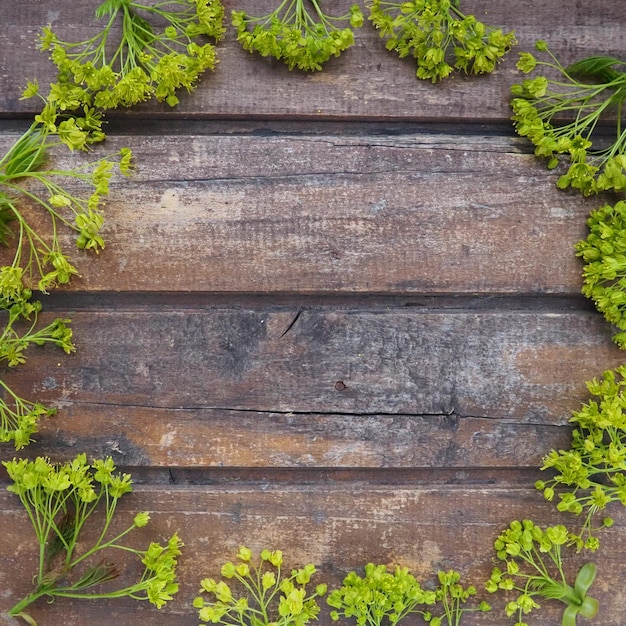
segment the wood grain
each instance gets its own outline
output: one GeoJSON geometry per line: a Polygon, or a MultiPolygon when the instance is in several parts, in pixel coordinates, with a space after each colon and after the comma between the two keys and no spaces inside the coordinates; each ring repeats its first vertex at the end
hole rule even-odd
{"type": "Polygon", "coordinates": [[[54,348],[31,350],[29,365],[6,372],[5,381],[20,393],[48,402],[91,406],[99,403],[114,412],[117,407],[294,413],[425,415],[450,415],[507,418],[523,423],[551,424],[564,419],[588,397],[584,382],[621,363],[624,355],[611,343],[609,328],[597,313],[548,313],[485,311],[454,312],[351,310],[280,311],[218,308],[205,310],[155,311],[66,312],[71,319],[79,351],[70,357],[55,354],[54,348]]]}
{"type": "Polygon", "coordinates": [[[329,415],[195,409],[172,409],[93,405],[79,402],[63,406],[55,417],[43,423],[34,443],[28,449],[29,455],[43,455],[58,459],[66,459],[84,451],[92,457],[112,456],[116,462],[125,466],[188,468],[194,470],[210,467],[227,468],[473,468],[538,468],[549,448],[561,449],[570,445],[571,429],[566,425],[521,424],[505,419],[449,416],[383,415],[329,415]]]}
{"type": "MultiPolygon", "coordinates": [[[[73,253],[83,278],[74,280],[72,289],[91,291],[172,291],[312,293],[580,293],[582,264],[575,256],[574,244],[587,235],[585,219],[603,200],[559,191],[555,185],[556,177],[532,156],[522,152],[523,143],[510,137],[485,135],[467,136],[423,132],[394,136],[240,136],[218,135],[116,137],[107,142],[109,151],[131,144],[136,155],[137,171],[131,180],[117,180],[107,204],[104,234],[108,246],[99,256],[73,253]]],[[[81,157],[62,155],[57,165],[75,168],[81,157]]],[[[76,250],[69,234],[64,233],[66,250],[76,250]]],[[[0,253],[0,261],[9,262],[11,249],[0,253]]]]}
{"type": "MultiPolygon", "coordinates": [[[[543,525],[576,522],[557,513],[534,490],[449,486],[445,489],[421,484],[392,487],[312,485],[308,486],[261,483],[248,486],[155,488],[137,487],[134,494],[120,501],[120,523],[129,523],[136,511],[149,510],[153,521],[138,533],[137,545],[178,532],[186,544],[180,566],[181,590],[175,601],[159,612],[129,601],[84,604],[63,599],[48,607],[42,602],[32,611],[39,624],[71,626],[87,622],[104,626],[112,615],[127,625],[138,620],[141,624],[182,626],[198,623],[190,604],[197,591],[201,577],[217,576],[222,562],[231,559],[243,543],[258,553],[262,548],[283,549],[288,567],[313,562],[320,568],[319,580],[337,587],[347,572],[371,562],[406,565],[423,583],[433,582],[437,568],[457,568],[482,591],[482,583],[491,571],[492,542],[512,519],[530,518],[543,525]]],[[[8,606],[27,591],[36,558],[15,499],[6,494],[0,496],[0,519],[7,544],[13,548],[0,554],[0,580],[9,591],[2,599],[2,606],[8,606]]],[[[603,535],[605,543],[597,555],[601,560],[598,578],[592,589],[601,604],[600,623],[604,626],[622,626],[626,613],[623,591],[613,582],[625,576],[626,545],[623,539],[626,520],[622,506],[612,511],[617,524],[603,535]]],[[[504,598],[489,596],[496,610],[481,619],[463,619],[470,626],[508,623],[503,614],[504,598]]],[[[550,625],[560,619],[559,607],[547,602],[532,623],[550,625]]],[[[586,556],[566,555],[566,571],[574,572],[586,556]]],[[[322,607],[321,624],[330,624],[327,607],[322,607]]]]}
{"type": "MultiPolygon", "coordinates": [[[[311,75],[288,71],[285,64],[246,53],[235,40],[232,26],[218,49],[219,64],[215,72],[205,78],[192,96],[183,96],[176,112],[165,105],[151,104],[136,109],[127,115],[173,117],[181,114],[197,117],[291,117],[317,119],[385,119],[495,121],[507,120],[510,115],[507,104],[511,84],[521,79],[515,67],[518,50],[531,50],[536,39],[546,39],[565,65],[587,55],[606,54],[623,55],[626,17],[620,4],[607,0],[594,0],[593,12],[585,2],[551,3],[542,5],[540,11],[533,0],[468,0],[462,8],[490,24],[516,31],[519,44],[492,75],[481,77],[456,76],[437,85],[415,79],[415,63],[386,51],[374,28],[368,23],[356,33],[356,44],[337,59],[331,60],[323,72],[311,75]]],[[[40,104],[37,100],[19,101],[26,79],[38,79],[42,86],[55,79],[54,67],[36,47],[36,36],[43,26],[50,24],[63,40],[78,41],[94,34],[93,2],[57,3],[53,8],[35,0],[4,5],[0,29],[0,50],[12,51],[0,56],[0,113],[37,112],[40,104]]],[[[269,12],[274,4],[263,0],[226,0],[227,16],[234,7],[260,16],[269,12]]],[[[337,13],[351,4],[351,0],[337,0],[337,13]]]]}

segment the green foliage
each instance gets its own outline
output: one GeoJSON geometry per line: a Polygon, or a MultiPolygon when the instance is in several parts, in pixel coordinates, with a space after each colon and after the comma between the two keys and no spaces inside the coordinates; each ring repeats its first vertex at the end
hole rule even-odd
{"type": "Polygon", "coordinates": [[[221,569],[221,576],[232,581],[243,595],[236,596],[235,588],[222,580],[218,582],[211,578],[206,578],[201,581],[200,593],[208,594],[210,599],[203,596],[196,597],[193,604],[198,611],[199,619],[205,623],[217,623],[229,626],[303,626],[317,617],[320,608],[315,598],[323,596],[326,592],[326,585],[318,584],[313,593],[307,591],[307,586],[316,570],[314,564],[307,564],[303,568],[291,570],[290,577],[283,577],[281,570],[283,556],[281,550],[271,551],[266,549],[261,552],[259,563],[254,565],[252,550],[241,546],[237,555],[238,563],[226,562],[221,569]]]}
{"type": "Polygon", "coordinates": [[[596,566],[592,563],[587,563],[580,569],[573,585],[568,584],[563,567],[562,549],[571,541],[571,534],[565,526],[559,525],[542,529],[530,520],[512,521],[507,529],[500,534],[494,544],[497,558],[505,563],[505,568],[494,567],[490,578],[486,585],[487,590],[493,593],[500,590],[517,593],[516,598],[506,604],[506,613],[508,617],[516,616],[517,620],[514,626],[529,626],[521,617],[540,607],[536,599],[558,600],[565,604],[562,626],[575,626],[578,615],[591,619],[596,615],[599,607],[597,600],[586,595],[596,575],[596,566]]]}
{"type": "Polygon", "coordinates": [[[290,69],[296,68],[306,71],[321,70],[324,63],[332,56],[337,57],[354,43],[354,34],[352,29],[362,26],[364,19],[362,13],[357,4],[352,5],[348,14],[335,17],[328,15],[321,9],[319,0],[282,0],[279,6],[270,14],[260,17],[249,16],[243,11],[232,11],[232,23],[237,29],[237,38],[246,51],[257,52],[263,56],[271,56],[284,61],[290,69]],[[341,23],[349,23],[350,26],[341,27],[341,23]]]}
{"type": "MultiPolygon", "coordinates": [[[[7,313],[8,317],[4,330],[0,336],[0,362],[5,361],[10,368],[26,362],[25,350],[32,344],[41,346],[49,342],[69,354],[74,350],[71,329],[66,325],[70,320],[58,318],[43,328],[36,329],[38,316],[42,305],[38,302],[19,301],[8,307],[7,313]],[[22,318],[28,321],[26,329],[20,333],[16,326],[22,318]]],[[[16,451],[30,443],[32,435],[36,432],[40,418],[52,415],[55,411],[37,403],[28,402],[15,394],[1,379],[0,386],[4,391],[4,398],[0,398],[0,443],[13,441],[16,451]],[[7,396],[11,402],[7,402],[7,396]]],[[[30,296],[29,291],[25,295],[30,296]]]]}
{"type": "Polygon", "coordinates": [[[460,574],[452,570],[438,572],[439,586],[433,591],[424,589],[406,567],[396,567],[393,573],[389,572],[386,566],[370,563],[365,566],[365,575],[361,578],[354,570],[346,576],[340,589],[334,590],[328,595],[327,603],[335,609],[331,612],[331,620],[336,621],[342,618],[355,618],[357,626],[382,626],[386,624],[393,625],[410,615],[420,615],[424,621],[432,626],[459,626],[463,613],[475,611],[490,611],[490,606],[485,602],[481,602],[478,608],[468,608],[464,606],[470,597],[476,594],[475,586],[463,587],[460,583],[460,574]],[[442,616],[435,616],[433,612],[440,612],[442,616]]]}
{"type": "Polygon", "coordinates": [[[464,588],[460,583],[461,576],[459,572],[452,570],[447,571],[438,571],[438,577],[439,585],[436,590],[436,601],[438,608],[440,605],[443,612],[442,617],[434,617],[429,614],[426,615],[426,621],[432,626],[455,626],[459,626],[464,613],[475,612],[487,612],[491,610],[490,605],[485,601],[481,601],[477,607],[472,608],[464,606],[471,597],[476,595],[476,589],[472,584],[464,588]]]}
{"type": "Polygon", "coordinates": [[[138,513],[129,527],[111,537],[110,529],[119,499],[132,490],[131,476],[116,474],[112,459],[96,460],[89,466],[83,453],[71,461],[55,465],[45,458],[38,456],[35,460],[17,459],[3,463],[13,483],[8,489],[20,498],[35,532],[39,553],[39,567],[34,579],[34,590],[9,610],[7,614],[33,621],[24,610],[41,596],[52,600],[58,597],[84,598],[88,599],[129,597],[138,600],[146,600],[160,609],[178,591],[178,585],[175,581],[177,560],[182,545],[177,535],[173,535],[166,544],[152,543],[144,550],[134,549],[121,540],[135,529],[145,526],[149,520],[148,512],[138,513]],[[111,590],[90,591],[91,587],[113,580],[120,575],[117,566],[107,559],[118,550],[136,556],[143,566],[143,572],[134,584],[111,590]],[[83,531],[87,526],[93,539],[86,543],[82,541],[83,531]],[[96,520],[96,510],[101,513],[96,520]]]}
{"type": "Polygon", "coordinates": [[[39,422],[42,418],[52,416],[57,409],[46,407],[40,403],[27,400],[17,395],[5,382],[0,379],[0,387],[2,388],[4,397],[0,399],[0,442],[5,443],[13,441],[15,449],[18,450],[29,444],[32,440],[32,435],[37,432],[39,422]]]}
{"type": "MultiPolygon", "coordinates": [[[[58,82],[52,85],[47,101],[45,115],[52,115],[59,111],[74,110],[83,107],[106,110],[122,106],[131,106],[154,97],[174,107],[178,102],[176,92],[180,89],[193,90],[201,74],[208,69],[214,69],[216,62],[215,47],[209,43],[199,44],[194,40],[199,36],[207,36],[219,40],[223,34],[223,7],[220,0],[167,0],[154,4],[145,4],[131,0],[107,0],[96,9],[96,17],[107,21],[98,33],[83,42],[64,42],[47,26],[40,37],[42,49],[50,51],[50,57],[59,70],[58,82]],[[122,28],[119,40],[114,40],[117,25],[122,28]],[[162,24],[158,29],[154,23],[162,24]]],[[[26,95],[34,95],[32,87],[26,95]]]]}
{"type": "Polygon", "coordinates": [[[568,171],[558,179],[558,187],[564,189],[571,187],[579,190],[586,196],[605,191],[621,192],[626,190],[626,130],[622,126],[622,107],[626,94],[626,73],[615,68],[626,63],[613,57],[588,57],[566,68],[557,59],[544,41],[537,41],[536,50],[546,55],[548,60],[541,60],[529,52],[521,53],[517,66],[525,74],[541,67],[544,73],[512,86],[513,99],[511,103],[514,114],[512,118],[517,134],[529,139],[535,145],[535,155],[547,159],[549,169],[556,167],[562,159],[569,163],[568,171]],[[615,137],[607,142],[598,138],[596,130],[600,122],[609,122],[608,113],[616,113],[615,137]]]}
{"type": "Polygon", "coordinates": [[[435,604],[436,592],[422,589],[420,583],[408,572],[408,568],[396,567],[393,573],[389,573],[386,566],[370,563],[365,566],[365,574],[361,578],[354,570],[345,577],[341,588],[330,593],[327,599],[328,604],[335,609],[331,614],[331,619],[336,621],[342,618],[354,618],[358,626],[381,626],[386,623],[394,624],[410,614],[416,613],[423,615],[427,612],[424,607],[435,604]]]}
{"type": "Polygon", "coordinates": [[[25,351],[31,344],[41,346],[48,342],[62,349],[68,354],[75,350],[72,341],[72,331],[66,325],[70,320],[58,318],[44,328],[36,330],[37,318],[38,314],[41,310],[41,302],[23,302],[12,305],[8,311],[8,321],[0,337],[0,361],[6,360],[10,367],[26,362],[25,351]],[[30,327],[20,335],[14,326],[21,317],[31,321],[30,327]]]}
{"type": "MultiPolygon", "coordinates": [[[[546,500],[552,500],[557,493],[559,500],[557,508],[577,515],[584,514],[585,520],[582,531],[571,538],[580,549],[584,547],[594,550],[600,545],[591,522],[594,516],[612,502],[618,501],[626,506],[626,415],[624,411],[626,404],[626,365],[613,370],[605,371],[602,378],[589,381],[587,386],[591,394],[597,398],[591,400],[572,416],[570,420],[575,426],[572,435],[572,441],[570,450],[553,450],[544,457],[543,470],[549,469],[557,473],[551,479],[537,482],[535,486],[542,491],[546,500]]],[[[611,518],[604,518],[600,528],[612,525],[611,518]]]]}
{"type": "Polygon", "coordinates": [[[458,0],[414,0],[406,2],[393,2],[382,0],[371,0],[369,18],[385,40],[387,49],[396,51],[401,58],[412,56],[417,60],[417,78],[429,79],[434,83],[449,76],[455,68],[466,73],[480,74],[492,72],[497,64],[516,42],[513,32],[507,33],[484,24],[471,15],[465,15],[460,10],[458,0]]]}
{"type": "Polygon", "coordinates": [[[605,205],[591,213],[587,221],[589,232],[587,239],[576,243],[577,256],[582,257],[586,264],[583,270],[584,283],[582,289],[583,294],[593,300],[598,310],[603,313],[606,319],[620,330],[613,338],[620,348],[626,349],[626,201],[619,201],[614,205],[605,205]]]}
{"type": "MultiPolygon", "coordinates": [[[[101,158],[72,169],[60,169],[46,166],[51,150],[60,143],[60,126],[53,130],[36,121],[14,145],[0,161],[0,244],[9,245],[9,237],[16,231],[17,244],[12,263],[0,268],[0,303],[10,304],[24,300],[23,293],[26,289],[36,288],[45,293],[57,284],[67,284],[78,271],[62,248],[59,230],[64,226],[75,232],[77,248],[97,251],[104,247],[104,241],[99,233],[104,221],[100,206],[103,197],[107,195],[115,161],[123,174],[130,175],[132,154],[127,148],[122,148],[114,158],[101,158]],[[28,219],[28,214],[42,209],[51,222],[51,235],[47,236],[35,229],[40,219],[28,219]],[[86,184],[91,189],[89,194],[82,195],[70,189],[74,182],[86,184]]],[[[85,132],[77,131],[81,139],[76,138],[75,147],[85,147],[85,132]]]]}

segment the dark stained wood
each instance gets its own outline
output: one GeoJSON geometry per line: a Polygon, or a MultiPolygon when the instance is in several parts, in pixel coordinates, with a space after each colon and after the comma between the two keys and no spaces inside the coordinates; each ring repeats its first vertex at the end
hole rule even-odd
{"type": "MultiPolygon", "coordinates": [[[[284,550],[287,568],[314,562],[320,569],[319,580],[337,587],[348,570],[360,568],[368,561],[406,565],[424,584],[433,584],[436,570],[454,567],[477,586],[482,596],[482,583],[492,570],[492,542],[511,520],[529,518],[545,526],[557,523],[576,523],[576,519],[556,514],[533,489],[474,488],[449,486],[445,489],[417,484],[388,488],[354,484],[350,486],[276,486],[268,482],[252,486],[155,488],[137,487],[135,494],[120,500],[120,522],[130,523],[135,512],[149,510],[153,520],[135,539],[138,547],[158,537],[166,538],[177,531],[186,543],[180,565],[181,590],[175,601],[158,612],[130,601],[79,603],[61,599],[51,606],[40,603],[31,613],[43,624],[70,626],[86,623],[101,625],[110,624],[113,617],[127,625],[136,621],[150,625],[184,626],[198,623],[191,602],[198,590],[201,577],[217,577],[222,563],[233,558],[240,544],[249,545],[256,553],[265,547],[284,550]]],[[[592,594],[600,600],[602,626],[622,626],[626,617],[626,605],[616,580],[622,580],[626,572],[625,514],[622,506],[611,510],[617,524],[604,534],[604,542],[596,556],[602,563],[592,594]]],[[[5,540],[11,551],[0,554],[0,582],[11,572],[6,605],[27,592],[36,558],[16,498],[0,494],[0,516],[5,540]]],[[[464,624],[508,624],[503,612],[504,598],[489,596],[496,610],[481,620],[464,619],[464,624]]],[[[548,625],[560,621],[560,608],[547,602],[531,623],[548,625]]],[[[566,569],[572,573],[590,555],[566,556],[566,569]]],[[[328,608],[323,606],[320,624],[329,625],[328,608]]]]}
{"type": "Polygon", "coordinates": [[[128,466],[172,467],[196,469],[208,467],[287,468],[502,468],[537,468],[549,448],[562,449],[570,444],[571,428],[563,425],[521,424],[506,419],[447,416],[383,415],[319,415],[199,409],[171,409],[79,404],[63,405],[56,417],[46,420],[27,453],[65,459],[84,451],[93,457],[112,456],[116,462],[128,466]]]}
{"type": "MultiPolygon", "coordinates": [[[[560,192],[555,185],[556,177],[531,155],[520,153],[524,143],[511,137],[481,135],[464,137],[426,132],[396,136],[294,136],[161,136],[110,138],[104,151],[131,144],[136,155],[137,173],[131,180],[117,181],[106,206],[105,238],[109,245],[99,256],[74,253],[83,278],[73,281],[73,289],[96,291],[176,291],[324,293],[580,293],[582,264],[574,252],[574,244],[587,235],[585,219],[603,200],[560,192]]],[[[59,166],[74,167],[82,160],[76,156],[59,158],[59,166]]],[[[68,233],[65,239],[68,252],[76,249],[68,233]]],[[[0,256],[8,262],[9,250],[0,256]]]]}
{"type": "MultiPolygon", "coordinates": [[[[510,115],[507,104],[510,85],[522,78],[515,67],[518,51],[531,50],[536,39],[546,39],[566,64],[591,54],[612,54],[623,57],[626,16],[620,3],[609,0],[594,0],[592,12],[586,2],[568,2],[565,11],[560,3],[543,3],[540,10],[533,0],[471,0],[463,3],[463,9],[490,24],[516,30],[519,43],[493,75],[478,78],[458,76],[435,86],[415,78],[415,63],[410,59],[399,59],[396,54],[387,52],[375,29],[368,23],[357,32],[355,46],[331,61],[323,72],[309,75],[289,71],[281,62],[269,61],[245,52],[235,40],[232,26],[218,49],[220,62],[214,73],[206,77],[192,97],[183,97],[176,112],[165,105],[146,105],[130,115],[156,115],[172,117],[182,114],[201,117],[222,116],[253,116],[326,118],[450,120],[506,120],[510,115]]],[[[93,10],[97,3],[87,2],[49,4],[33,0],[5,4],[0,27],[0,49],[17,51],[0,59],[0,113],[36,112],[41,104],[36,100],[21,102],[19,97],[27,79],[37,78],[42,86],[55,79],[54,67],[36,47],[36,36],[43,26],[50,24],[64,40],[77,41],[93,35],[93,10]],[[15,54],[19,54],[19,73],[15,72],[15,54]]],[[[227,15],[235,8],[259,15],[267,14],[273,3],[259,0],[242,0],[235,3],[226,1],[227,15]]],[[[350,6],[351,0],[336,1],[337,10],[350,6]]]]}
{"type": "Polygon", "coordinates": [[[69,312],[79,351],[69,358],[50,349],[31,350],[29,365],[9,371],[4,379],[21,394],[38,396],[43,402],[101,405],[111,408],[127,406],[148,409],[196,409],[293,413],[447,415],[507,418],[524,423],[552,424],[565,418],[589,396],[583,382],[622,362],[623,354],[610,342],[610,329],[597,312],[574,313],[379,311],[286,311],[211,309],[174,312],[69,312]]]}

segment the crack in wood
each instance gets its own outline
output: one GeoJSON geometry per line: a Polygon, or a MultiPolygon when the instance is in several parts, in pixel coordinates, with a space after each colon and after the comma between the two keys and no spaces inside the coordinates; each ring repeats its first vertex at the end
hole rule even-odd
{"type": "Polygon", "coordinates": [[[89,401],[84,403],[79,399],[71,401],[72,405],[87,407],[122,407],[126,409],[144,409],[171,413],[190,412],[196,413],[205,411],[244,414],[293,417],[356,418],[371,418],[392,419],[397,418],[408,419],[442,419],[456,425],[460,420],[483,420],[488,423],[498,422],[498,424],[522,427],[535,427],[555,429],[572,428],[568,422],[550,423],[531,420],[522,422],[518,419],[504,416],[491,416],[468,414],[461,414],[453,409],[448,411],[412,413],[369,412],[325,411],[307,411],[272,409],[227,407],[219,406],[170,406],[126,403],[122,405],[115,403],[89,401]]]}
{"type": "Polygon", "coordinates": [[[294,318],[293,319],[282,334],[280,335],[279,339],[282,339],[286,334],[290,332],[300,317],[304,309],[301,307],[297,312],[294,318]]]}

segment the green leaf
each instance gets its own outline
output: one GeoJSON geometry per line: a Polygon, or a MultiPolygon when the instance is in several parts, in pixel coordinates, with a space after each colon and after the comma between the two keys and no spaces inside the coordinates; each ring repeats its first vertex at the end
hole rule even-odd
{"type": "Polygon", "coordinates": [[[594,617],[598,613],[599,607],[599,602],[594,598],[590,597],[586,597],[581,606],[579,610],[579,614],[584,617],[590,619],[594,617]]]}
{"type": "Polygon", "coordinates": [[[12,204],[8,197],[1,193],[0,194],[0,245],[7,246],[11,235],[13,234],[9,224],[16,219],[16,214],[12,204]]]}
{"type": "Polygon", "coordinates": [[[71,511],[67,511],[63,516],[57,526],[58,531],[50,542],[47,550],[48,564],[58,554],[65,550],[67,545],[69,544],[74,534],[75,526],[75,514],[71,511]]]}
{"type": "Polygon", "coordinates": [[[123,5],[129,5],[129,0],[106,0],[102,4],[97,7],[95,13],[96,18],[100,19],[108,15],[112,15],[118,11],[123,5]]]}
{"type": "Polygon", "coordinates": [[[588,590],[591,586],[596,576],[597,570],[596,564],[591,562],[583,565],[580,569],[575,579],[574,588],[582,601],[584,599],[588,590]]]}
{"type": "Polygon", "coordinates": [[[569,605],[565,609],[563,614],[561,626],[576,626],[576,618],[579,611],[579,607],[575,605],[569,605]]]}
{"type": "Polygon", "coordinates": [[[27,174],[37,169],[43,164],[45,157],[44,137],[37,129],[31,129],[25,133],[11,148],[3,160],[7,163],[4,168],[5,172],[8,177],[27,174]]]}
{"type": "Polygon", "coordinates": [[[133,34],[137,42],[139,42],[143,48],[151,44],[155,38],[153,29],[149,22],[140,16],[134,13],[130,13],[130,19],[132,26],[133,34]]]}
{"type": "Polygon", "coordinates": [[[613,65],[624,65],[625,61],[609,56],[591,56],[578,61],[566,68],[567,73],[580,79],[589,78],[597,79],[604,83],[608,83],[625,74],[623,72],[613,69],[613,65]]]}
{"type": "Polygon", "coordinates": [[[78,581],[72,585],[72,590],[77,590],[82,589],[115,579],[120,575],[115,564],[107,562],[105,559],[103,559],[85,572],[78,581]]]}

